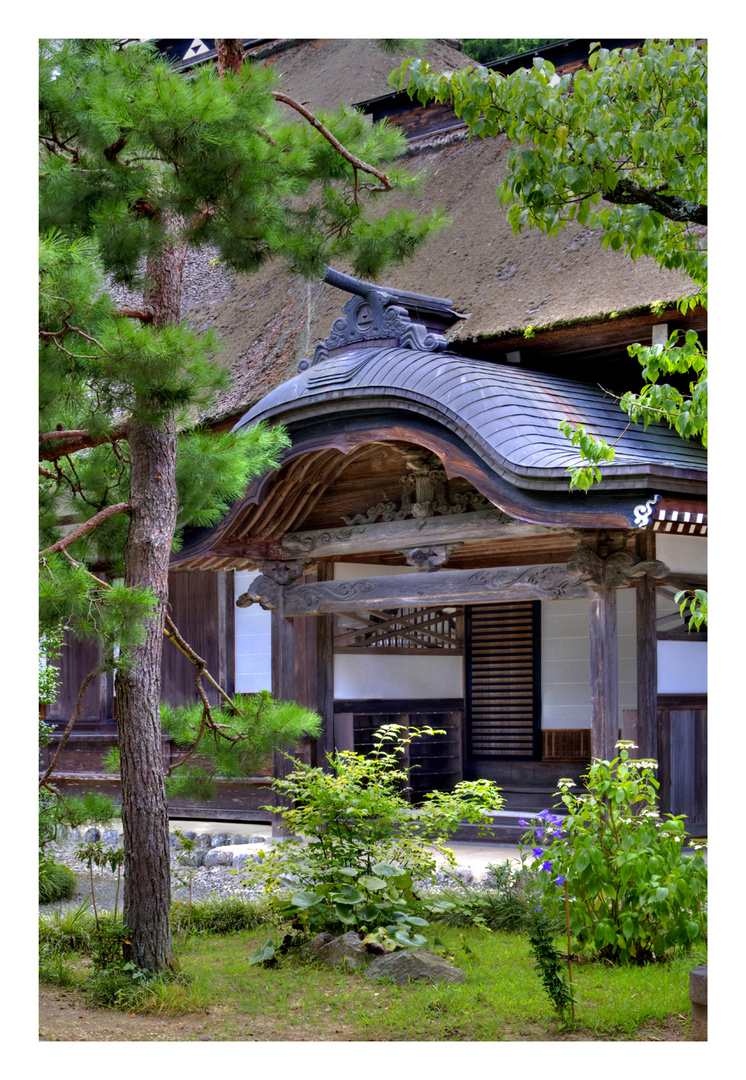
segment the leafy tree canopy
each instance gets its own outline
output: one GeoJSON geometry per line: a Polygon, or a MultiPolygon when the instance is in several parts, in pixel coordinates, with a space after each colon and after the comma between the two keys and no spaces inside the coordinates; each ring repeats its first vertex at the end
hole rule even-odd
{"type": "MultiPolygon", "coordinates": [[[[682,312],[707,303],[707,48],[690,40],[648,40],[639,48],[608,50],[592,45],[586,68],[559,76],[551,62],[537,56],[531,66],[507,76],[480,67],[438,73],[426,60],[407,59],[389,80],[423,103],[433,100],[451,104],[473,135],[483,138],[504,135],[511,141],[505,180],[497,187],[497,196],[516,235],[528,225],[551,235],[573,222],[598,231],[602,245],[633,258],[650,257],[663,269],[684,272],[693,285],[678,301],[682,312]]],[[[629,347],[643,369],[643,389],[622,395],[620,405],[634,423],[665,422],[684,438],[699,437],[707,445],[707,358],[695,332],[676,332],[663,345],[629,347]]],[[[571,485],[586,491],[602,479],[602,464],[614,460],[615,448],[568,419],[560,427],[579,452],[580,464],[570,468],[571,485]]],[[[706,600],[690,595],[694,626],[706,620],[706,600]]]]}
{"type": "Polygon", "coordinates": [[[647,42],[642,49],[591,50],[587,68],[558,77],[552,63],[537,57],[531,68],[521,69],[507,77],[480,67],[439,74],[426,60],[407,60],[390,78],[423,103],[432,100],[451,103],[472,134],[484,137],[505,134],[515,144],[509,154],[508,176],[498,189],[500,203],[509,207],[508,218],[516,233],[529,224],[552,235],[572,221],[601,230],[603,244],[636,258],[642,255],[654,258],[663,268],[686,271],[698,288],[697,299],[706,286],[706,249],[701,227],[707,223],[707,129],[707,49],[690,42],[647,42]]]}
{"type": "Polygon", "coordinates": [[[557,39],[460,39],[464,51],[467,55],[481,64],[487,64],[497,60],[521,54],[550,44],[557,39]]]}

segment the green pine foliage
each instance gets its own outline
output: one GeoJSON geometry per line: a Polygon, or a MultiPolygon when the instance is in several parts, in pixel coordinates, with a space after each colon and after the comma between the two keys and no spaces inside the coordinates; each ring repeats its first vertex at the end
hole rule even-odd
{"type": "Polygon", "coordinates": [[[272,754],[279,746],[295,744],[305,737],[315,738],[321,733],[322,721],[318,714],[293,702],[275,701],[266,690],[253,695],[235,695],[230,706],[226,703],[213,711],[214,725],[206,725],[202,703],[173,707],[164,703],[161,708],[162,726],[178,747],[189,754],[184,765],[175,769],[166,779],[167,792],[170,797],[193,798],[206,802],[215,796],[217,778],[244,778],[252,776],[271,761],[272,754]]]}
{"type": "MultiPolygon", "coordinates": [[[[69,40],[40,43],[40,432],[83,432],[86,443],[69,455],[51,438],[41,442],[40,519],[42,631],[61,625],[77,635],[105,638],[103,666],[126,663],[129,646],[140,641],[142,618],[154,610],[146,591],[98,586],[84,568],[106,567],[108,581],[123,577],[130,483],[126,430],[130,418],[157,426],[173,418],[179,433],[177,480],[179,509],[174,546],[178,549],[186,526],[213,526],[256,476],[275,466],[289,441],[282,429],[261,427],[242,433],[209,433],[196,423],[228,383],[215,335],[196,332],[175,318],[163,326],[121,315],[106,286],[112,282],[147,291],[150,268],[175,245],[188,250],[211,247],[226,266],[249,273],[270,258],[281,258],[290,270],[318,277],[333,258],[346,259],[355,272],[372,278],[386,265],[409,257],[443,219],[438,210],[423,218],[403,209],[382,213],[379,204],[384,185],[377,175],[353,165],[322,133],[276,99],[277,79],[272,69],[246,64],[240,75],[205,67],[185,78],[155,53],[152,45],[101,40],[69,40]],[[104,512],[102,520],[59,554],[43,554],[73,526],[83,525],[104,512]]],[[[378,174],[385,167],[390,188],[417,192],[417,177],[391,164],[404,147],[401,134],[393,127],[372,124],[353,109],[317,117],[343,148],[378,174]]]]}

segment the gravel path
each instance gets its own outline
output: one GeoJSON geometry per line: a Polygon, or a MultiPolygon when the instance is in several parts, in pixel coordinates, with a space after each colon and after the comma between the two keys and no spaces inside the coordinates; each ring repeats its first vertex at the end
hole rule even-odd
{"type": "MultiPolygon", "coordinates": [[[[261,893],[261,886],[249,887],[245,886],[245,874],[240,872],[235,874],[227,866],[195,869],[192,881],[192,900],[197,901],[212,897],[235,894],[248,899],[256,897],[261,893]]],[[[75,894],[70,900],[39,904],[39,915],[51,915],[58,911],[64,913],[71,909],[77,909],[91,892],[91,880],[87,866],[75,858],[70,849],[63,849],[54,851],[54,861],[67,866],[75,872],[78,883],[75,894]]],[[[106,868],[98,869],[94,868],[93,877],[96,905],[98,910],[114,911],[117,892],[117,874],[106,868]]],[[[176,884],[175,876],[183,869],[172,859],[172,899],[188,900],[189,894],[188,886],[176,884]]],[[[118,909],[121,913],[123,878],[119,885],[118,909]]]]}

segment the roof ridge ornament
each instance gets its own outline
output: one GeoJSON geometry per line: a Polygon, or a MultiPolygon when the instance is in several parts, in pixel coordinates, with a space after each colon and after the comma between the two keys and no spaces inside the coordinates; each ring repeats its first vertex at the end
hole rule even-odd
{"type": "Polygon", "coordinates": [[[429,330],[426,325],[413,321],[406,306],[400,303],[398,297],[382,289],[371,288],[365,295],[353,295],[343,307],[344,316],[334,321],[330,335],[322,342],[316,344],[313,359],[303,359],[297,366],[298,373],[330,359],[330,354],[352,345],[375,341],[394,347],[402,347],[431,352],[447,350],[447,340],[442,334],[429,330]]]}

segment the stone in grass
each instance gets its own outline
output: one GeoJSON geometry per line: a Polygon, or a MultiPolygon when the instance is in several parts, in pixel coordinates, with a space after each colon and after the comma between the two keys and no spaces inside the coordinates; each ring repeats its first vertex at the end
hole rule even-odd
{"type": "Polygon", "coordinates": [[[97,828],[91,827],[85,831],[84,836],[84,840],[87,842],[97,842],[101,840],[101,833],[97,828]]]}
{"type": "Polygon", "coordinates": [[[204,849],[209,849],[211,846],[212,838],[212,834],[203,831],[202,833],[196,834],[195,841],[196,848],[199,850],[204,849]]]}
{"type": "Polygon", "coordinates": [[[237,846],[244,845],[248,843],[247,837],[237,834],[230,838],[229,843],[230,845],[237,846]]]}
{"type": "Polygon", "coordinates": [[[117,834],[116,830],[108,829],[104,829],[102,833],[102,842],[113,847],[117,844],[117,834]]]}
{"type": "Polygon", "coordinates": [[[218,866],[232,866],[234,855],[232,852],[220,850],[211,850],[206,853],[203,865],[207,868],[218,866]]]}
{"type": "Polygon", "coordinates": [[[316,956],[320,948],[334,940],[334,935],[328,932],[323,932],[318,934],[303,945],[300,950],[300,955],[305,958],[316,956]]]}
{"type": "Polygon", "coordinates": [[[230,839],[228,835],[223,833],[218,833],[213,836],[211,840],[211,847],[215,848],[216,847],[228,845],[230,843],[230,839]]]}
{"type": "Polygon", "coordinates": [[[317,958],[332,966],[342,966],[356,968],[368,962],[368,955],[363,948],[359,934],[353,931],[347,933],[319,946],[315,953],[317,958]]]}
{"type": "Polygon", "coordinates": [[[449,982],[453,983],[465,981],[466,976],[463,970],[453,965],[442,957],[421,949],[408,949],[391,953],[375,958],[370,964],[365,974],[365,978],[373,981],[382,980],[389,980],[399,984],[407,984],[411,982],[449,982]]]}

